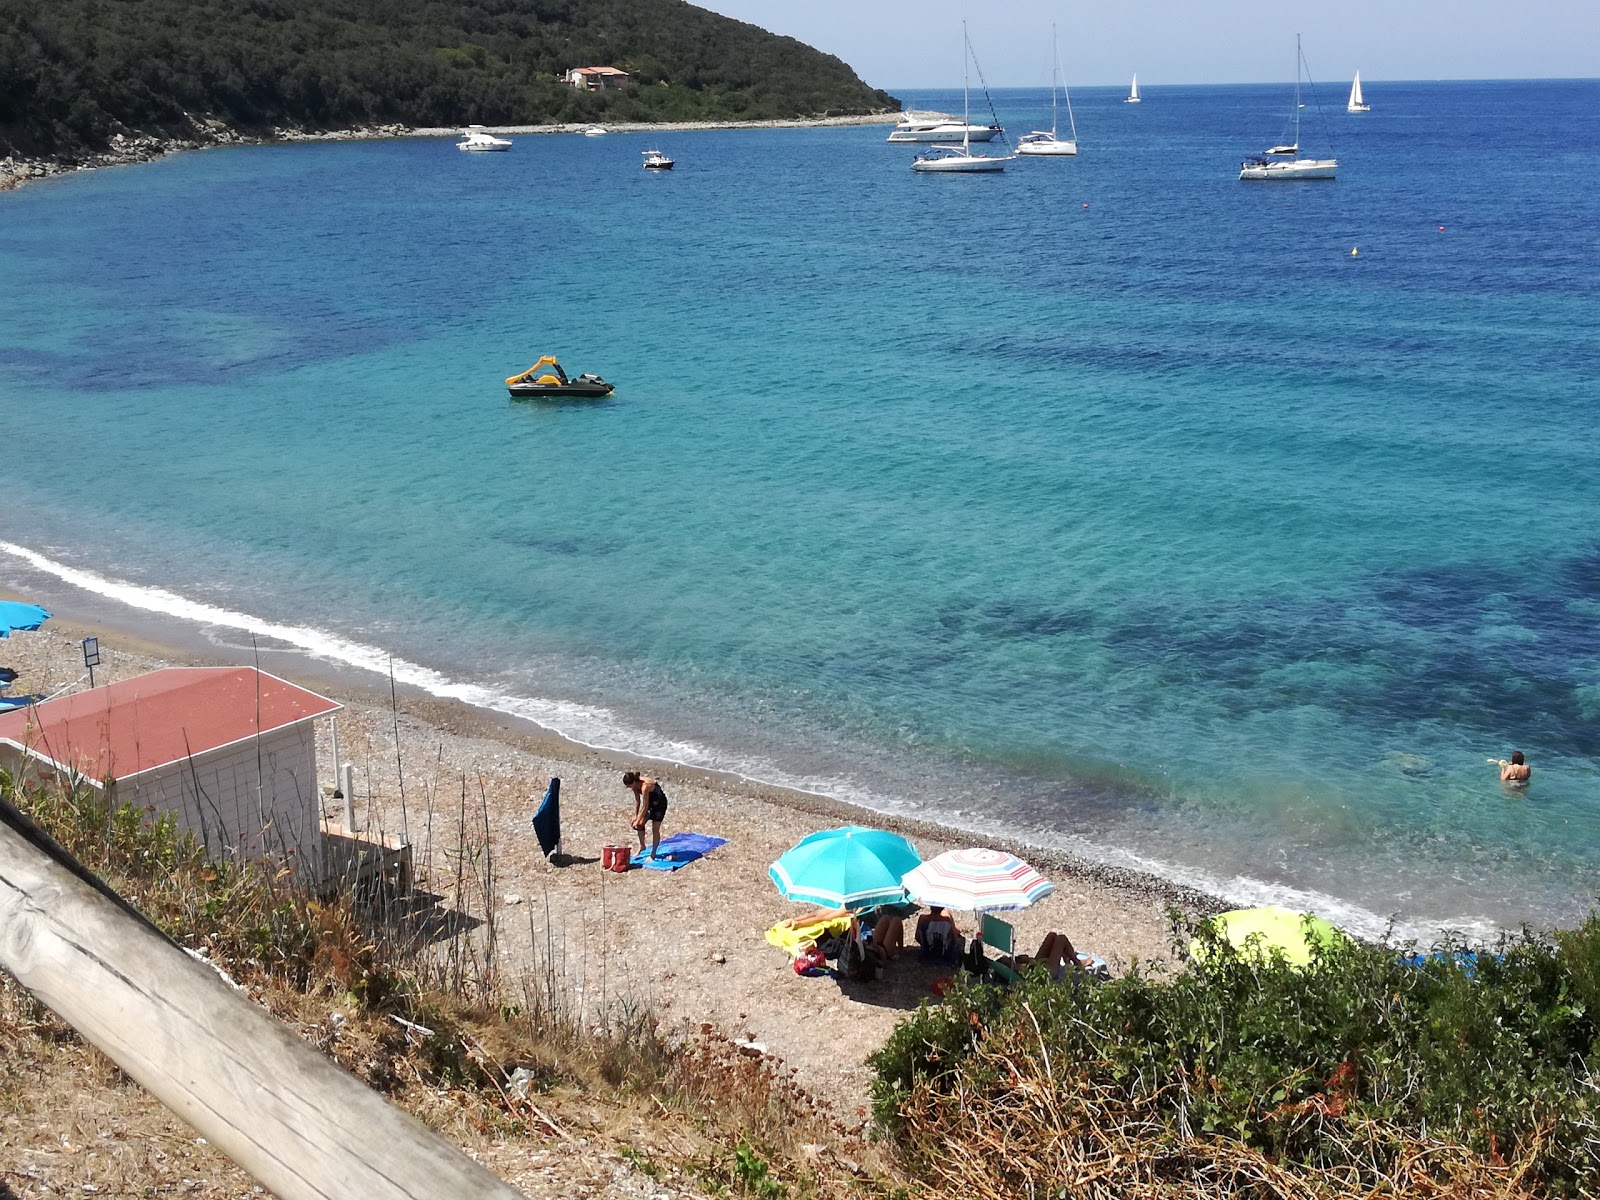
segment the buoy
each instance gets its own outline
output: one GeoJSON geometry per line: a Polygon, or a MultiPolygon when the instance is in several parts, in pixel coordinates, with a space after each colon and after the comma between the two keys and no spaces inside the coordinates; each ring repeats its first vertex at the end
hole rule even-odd
{"type": "Polygon", "coordinates": [[[1437,227],[1439,232],[1445,232],[1445,226],[1441,225],[1437,227]]]}
{"type": "Polygon", "coordinates": [[[1087,209],[1091,206],[1087,203],[1082,204],[1083,209],[1087,209]]]}
{"type": "Polygon", "coordinates": [[[1358,256],[1358,248],[1353,247],[1350,253],[1352,257],[1358,256]]]}

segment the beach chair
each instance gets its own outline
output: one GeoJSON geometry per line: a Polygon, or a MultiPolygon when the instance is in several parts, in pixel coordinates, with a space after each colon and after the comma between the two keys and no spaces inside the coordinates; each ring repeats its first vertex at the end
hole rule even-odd
{"type": "MultiPolygon", "coordinates": [[[[1002,955],[1014,955],[1013,927],[1007,922],[986,913],[981,916],[980,932],[984,945],[993,947],[1002,955]]],[[[1016,983],[1020,977],[1012,968],[1001,962],[990,959],[988,963],[988,973],[1002,983],[1016,983]]]]}

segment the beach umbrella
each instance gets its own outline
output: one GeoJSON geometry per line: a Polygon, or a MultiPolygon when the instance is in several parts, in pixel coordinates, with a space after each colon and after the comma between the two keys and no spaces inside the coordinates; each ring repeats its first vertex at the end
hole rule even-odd
{"type": "Polygon", "coordinates": [[[779,857],[769,868],[769,874],[785,898],[836,907],[863,908],[900,901],[904,896],[900,878],[921,860],[913,847],[901,836],[884,831],[852,826],[810,835],[779,857]]]}
{"type": "Polygon", "coordinates": [[[1054,886],[1029,865],[1012,854],[990,849],[968,848],[945,852],[925,862],[907,874],[902,880],[908,897],[917,903],[980,913],[1022,909],[1030,906],[1055,890],[1054,886]]]}
{"type": "MultiPolygon", "coordinates": [[[[1274,951],[1281,951],[1286,961],[1294,967],[1306,967],[1311,961],[1314,946],[1330,947],[1349,938],[1326,919],[1274,905],[1226,912],[1210,918],[1207,923],[1229,944],[1246,953],[1269,958],[1274,951]]],[[[1202,962],[1210,950],[1204,941],[1197,939],[1191,943],[1191,955],[1202,962]]]]}
{"type": "Polygon", "coordinates": [[[39,606],[29,603],[10,601],[0,601],[0,638],[8,637],[13,630],[30,631],[37,630],[51,615],[48,611],[39,606]]]}

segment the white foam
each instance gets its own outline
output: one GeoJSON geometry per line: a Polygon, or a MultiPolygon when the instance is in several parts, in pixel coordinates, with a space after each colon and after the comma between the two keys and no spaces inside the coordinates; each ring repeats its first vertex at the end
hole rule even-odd
{"type": "MultiPolygon", "coordinates": [[[[730,757],[698,743],[627,725],[604,707],[511,694],[453,679],[433,669],[395,657],[384,650],[311,626],[280,623],[187,598],[165,589],[113,579],[58,562],[27,548],[0,540],[0,551],[13,555],[39,571],[85,591],[145,611],[158,613],[208,627],[232,629],[291,645],[311,657],[367,671],[476,707],[525,719],[586,747],[723,772],[747,781],[801,791],[883,814],[909,814],[908,806],[843,777],[796,775],[759,756],[730,757]]],[[[1163,879],[1244,907],[1273,903],[1319,915],[1356,935],[1377,939],[1390,930],[1391,919],[1328,894],[1239,876],[1228,878],[1147,858],[1125,849],[1082,843],[1068,847],[1079,857],[1163,879]]],[[[1477,919],[1393,925],[1392,937],[1428,942],[1447,929],[1485,940],[1497,932],[1493,923],[1477,919]]],[[[978,837],[1016,837],[1007,831],[968,822],[959,809],[952,813],[915,814],[978,837]]]]}

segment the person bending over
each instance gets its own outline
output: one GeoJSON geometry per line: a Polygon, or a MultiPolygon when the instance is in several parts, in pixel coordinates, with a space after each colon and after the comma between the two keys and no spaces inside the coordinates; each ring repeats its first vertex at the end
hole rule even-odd
{"type": "Polygon", "coordinates": [[[655,858],[661,839],[661,826],[667,811],[668,803],[666,794],[657,780],[629,770],[622,777],[623,785],[634,793],[635,809],[632,826],[637,834],[641,854],[645,848],[645,827],[648,821],[652,830],[650,857],[655,858]]]}

